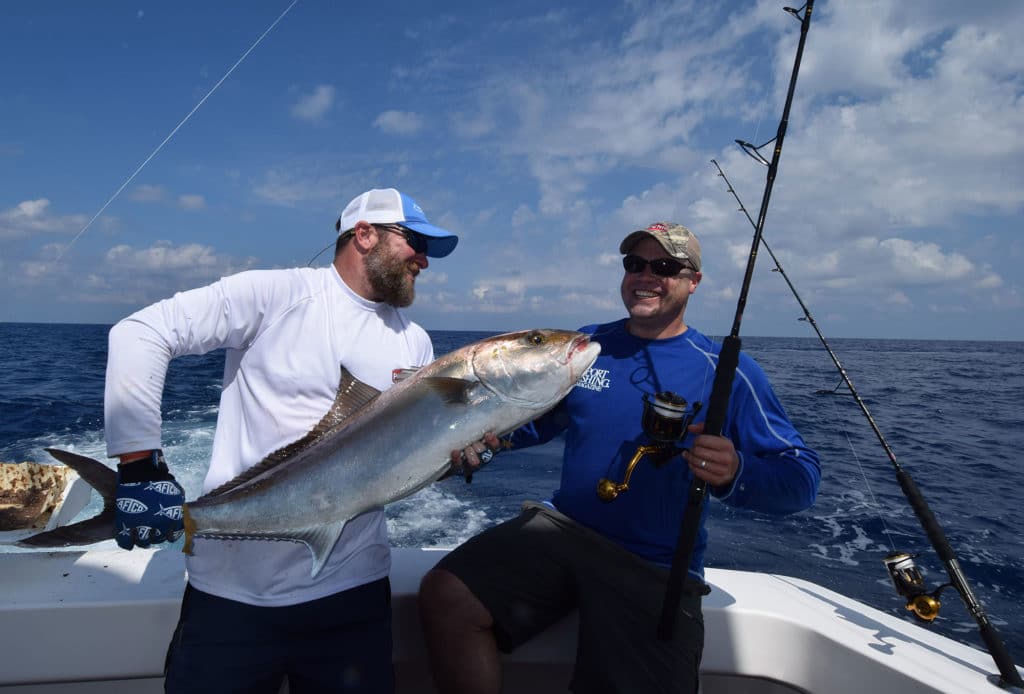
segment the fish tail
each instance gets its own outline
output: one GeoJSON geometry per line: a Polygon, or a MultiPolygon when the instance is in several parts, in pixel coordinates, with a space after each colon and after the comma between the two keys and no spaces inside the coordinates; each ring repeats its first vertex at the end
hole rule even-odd
{"type": "Polygon", "coordinates": [[[46,450],[55,458],[77,472],[79,476],[101,495],[104,505],[100,513],[89,519],[43,532],[23,539],[15,544],[24,547],[51,548],[90,544],[113,538],[115,534],[114,518],[117,477],[116,472],[97,460],[59,449],[47,448],[46,450]]]}

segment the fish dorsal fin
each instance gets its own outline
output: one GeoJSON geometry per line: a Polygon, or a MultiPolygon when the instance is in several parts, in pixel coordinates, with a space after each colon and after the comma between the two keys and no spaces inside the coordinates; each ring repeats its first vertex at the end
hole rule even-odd
{"type": "Polygon", "coordinates": [[[273,468],[293,456],[299,451],[313,444],[326,433],[335,429],[368,404],[381,392],[357,379],[342,365],[341,377],[334,403],[317,425],[301,438],[277,450],[249,469],[206,494],[204,498],[222,494],[241,485],[273,468]]]}
{"type": "Polygon", "coordinates": [[[321,435],[328,430],[332,429],[366,406],[381,393],[377,389],[356,379],[343,365],[338,389],[334,403],[327,413],[310,433],[310,435],[316,433],[321,435]]]}

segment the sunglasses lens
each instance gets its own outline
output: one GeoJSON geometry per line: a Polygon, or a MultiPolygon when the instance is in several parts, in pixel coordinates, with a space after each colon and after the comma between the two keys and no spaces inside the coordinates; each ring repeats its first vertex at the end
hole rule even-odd
{"type": "Polygon", "coordinates": [[[676,260],[671,258],[660,258],[650,261],[652,272],[657,275],[665,277],[672,277],[679,274],[683,268],[683,264],[676,260]]]}
{"type": "Polygon", "coordinates": [[[428,245],[426,237],[416,232],[411,231],[407,231],[405,235],[408,245],[418,254],[426,254],[428,245]]]}
{"type": "Polygon", "coordinates": [[[379,228],[401,235],[405,240],[408,246],[417,254],[426,254],[428,247],[428,240],[426,236],[400,225],[387,225],[389,226],[380,225],[379,228]]]}
{"type": "Polygon", "coordinates": [[[402,226],[397,226],[395,230],[405,238],[406,242],[413,251],[418,254],[425,254],[427,250],[427,238],[423,235],[402,226]]]}
{"type": "Polygon", "coordinates": [[[672,258],[658,258],[649,261],[641,257],[633,255],[627,255],[623,257],[623,265],[625,270],[630,273],[641,273],[649,263],[653,274],[663,277],[673,277],[679,274],[686,266],[682,263],[672,258]]]}
{"type": "Polygon", "coordinates": [[[634,255],[627,255],[622,258],[624,269],[630,273],[637,273],[642,272],[647,263],[644,259],[634,255]]]}

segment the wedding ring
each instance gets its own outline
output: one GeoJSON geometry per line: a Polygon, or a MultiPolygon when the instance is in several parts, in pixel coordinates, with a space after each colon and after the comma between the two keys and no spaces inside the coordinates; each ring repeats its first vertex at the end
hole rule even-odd
{"type": "Polygon", "coordinates": [[[708,461],[704,460],[701,460],[699,465],[701,469],[706,469],[708,466],[708,461]]]}

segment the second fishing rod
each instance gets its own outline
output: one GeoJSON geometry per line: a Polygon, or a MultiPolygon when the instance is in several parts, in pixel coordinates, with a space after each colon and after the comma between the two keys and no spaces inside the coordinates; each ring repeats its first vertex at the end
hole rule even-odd
{"type": "MultiPolygon", "coordinates": [[[[884,560],[892,582],[898,593],[907,600],[906,608],[922,621],[930,623],[937,617],[941,606],[939,595],[944,588],[953,587],[960,595],[965,606],[976,622],[981,636],[1000,673],[1001,686],[1024,687],[1024,682],[1018,673],[1011,656],[996,628],[988,618],[980,601],[975,597],[954,551],[937,519],[910,474],[902,467],[846,371],[824,336],[813,317],[766,241],[761,237],[760,241],[775,263],[774,270],[780,273],[804,313],[804,318],[813,328],[893,466],[899,484],[935,551],[946,567],[950,582],[929,593],[919,569],[915,566],[911,555],[895,551],[884,560]]],[[[711,160],[744,214],[753,226],[757,226],[717,161],[711,160]]]]}

